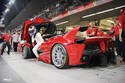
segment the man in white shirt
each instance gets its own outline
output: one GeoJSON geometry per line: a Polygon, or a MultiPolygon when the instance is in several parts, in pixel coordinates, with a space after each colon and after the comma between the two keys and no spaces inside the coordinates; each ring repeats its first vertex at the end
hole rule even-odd
{"type": "Polygon", "coordinates": [[[34,39],[36,42],[36,44],[33,49],[33,52],[37,58],[37,61],[39,56],[37,51],[39,47],[44,41],[43,37],[42,36],[44,33],[46,29],[45,27],[41,27],[39,31],[38,31],[34,37],[36,37],[34,39]]]}
{"type": "Polygon", "coordinates": [[[12,37],[13,38],[12,42],[13,40],[13,44],[14,52],[17,52],[17,49],[19,37],[18,33],[16,33],[18,32],[14,33],[12,37]]]}

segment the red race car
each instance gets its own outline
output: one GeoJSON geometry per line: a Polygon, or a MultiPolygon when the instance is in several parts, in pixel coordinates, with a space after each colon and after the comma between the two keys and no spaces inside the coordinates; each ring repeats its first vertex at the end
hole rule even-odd
{"type": "Polygon", "coordinates": [[[26,21],[24,24],[22,36],[22,40],[26,41],[25,42],[23,45],[23,53],[22,53],[24,58],[28,58],[32,56],[33,56],[32,50],[31,50],[33,46],[31,40],[31,38],[28,30],[30,26],[38,24],[42,24],[43,26],[47,28],[46,34],[48,34],[43,38],[45,38],[45,42],[41,44],[41,45],[38,50],[40,52],[39,55],[39,59],[49,64],[52,64],[58,68],[64,68],[68,66],[73,66],[85,64],[89,64],[90,65],[96,63],[96,64],[99,63],[99,65],[104,66],[106,66],[109,61],[115,61],[114,49],[113,48],[112,38],[108,36],[109,37],[105,36],[85,37],[80,37],[76,36],[77,34],[78,33],[86,30],[87,28],[88,27],[84,27],[78,26],[73,29],[65,34],[61,35],[55,35],[54,33],[56,29],[56,27],[54,24],[54,23],[47,21],[41,18],[37,18],[31,21],[31,20],[26,21]],[[98,61],[96,60],[93,61],[94,56],[95,57],[99,59],[98,61]]]}

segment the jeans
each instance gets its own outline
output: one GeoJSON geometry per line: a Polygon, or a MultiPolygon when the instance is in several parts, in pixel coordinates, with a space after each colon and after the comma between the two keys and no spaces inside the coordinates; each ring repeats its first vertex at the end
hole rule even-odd
{"type": "Polygon", "coordinates": [[[4,50],[6,47],[7,45],[8,49],[8,52],[6,53],[10,54],[10,51],[11,47],[10,42],[4,42],[2,46],[1,55],[3,54],[4,50]]]}

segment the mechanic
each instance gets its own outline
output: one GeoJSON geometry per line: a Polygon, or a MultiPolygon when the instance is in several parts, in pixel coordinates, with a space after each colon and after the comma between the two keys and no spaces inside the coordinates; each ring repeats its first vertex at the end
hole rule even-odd
{"type": "Polygon", "coordinates": [[[118,16],[119,26],[120,26],[119,35],[119,39],[122,44],[121,47],[122,45],[122,51],[121,49],[122,53],[122,58],[123,58],[121,62],[125,63],[125,9],[121,9],[120,11],[121,15],[118,16]]]}
{"type": "Polygon", "coordinates": [[[43,37],[42,36],[46,30],[46,28],[45,27],[41,27],[38,31],[34,36],[34,40],[36,41],[36,44],[33,49],[33,53],[34,53],[36,57],[36,61],[40,60],[39,59],[39,56],[37,51],[39,47],[44,41],[43,37]]]}
{"type": "Polygon", "coordinates": [[[3,55],[4,50],[6,47],[7,45],[8,49],[8,52],[7,52],[9,56],[11,47],[11,42],[12,36],[8,33],[4,33],[2,36],[2,37],[4,40],[4,42],[2,46],[1,55],[3,55]]]}
{"type": "Polygon", "coordinates": [[[28,31],[29,31],[32,43],[33,46],[35,46],[35,41],[34,43],[35,39],[34,41],[34,35],[36,32],[35,26],[31,26],[28,31]]]}
{"type": "Polygon", "coordinates": [[[12,39],[13,43],[14,52],[17,52],[17,49],[19,40],[19,36],[17,32],[17,31],[13,34],[12,38],[13,36],[13,41],[12,39]]]}
{"type": "Polygon", "coordinates": [[[98,27],[97,36],[103,36],[104,34],[104,32],[99,28],[98,27]]]}
{"type": "Polygon", "coordinates": [[[3,41],[4,42],[2,38],[3,33],[0,31],[0,45],[3,41]]]}
{"type": "Polygon", "coordinates": [[[97,29],[93,23],[94,22],[90,22],[89,25],[88,29],[87,29],[86,33],[88,37],[96,36],[97,34],[98,29],[97,29]]]}
{"type": "Polygon", "coordinates": [[[121,49],[122,51],[121,46],[119,39],[119,31],[120,27],[118,23],[118,20],[116,19],[114,20],[115,24],[113,23],[111,23],[112,26],[111,31],[113,31],[113,35],[114,43],[116,49],[115,49],[118,56],[119,54],[121,57],[121,49]]]}

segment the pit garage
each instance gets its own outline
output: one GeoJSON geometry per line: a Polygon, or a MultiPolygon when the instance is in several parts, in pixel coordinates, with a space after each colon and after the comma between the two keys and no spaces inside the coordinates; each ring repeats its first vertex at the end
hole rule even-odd
{"type": "Polygon", "coordinates": [[[125,6],[125,0],[46,0],[1,0],[0,3],[0,63],[0,83],[58,83],[56,82],[63,83],[70,83],[68,82],[77,83],[93,83],[91,82],[98,83],[124,83],[125,79],[125,63],[122,61],[123,57],[118,53],[114,44],[113,34],[112,29],[112,24],[115,24],[115,20],[120,16],[120,10],[124,10],[125,6]],[[103,31],[105,33],[102,35],[94,35],[88,36],[87,31],[90,22],[94,23],[94,26],[99,30],[103,31]],[[37,42],[37,33],[39,33],[43,40],[37,42]],[[36,51],[39,55],[37,57],[33,49],[39,43],[40,43],[36,51]]]}

